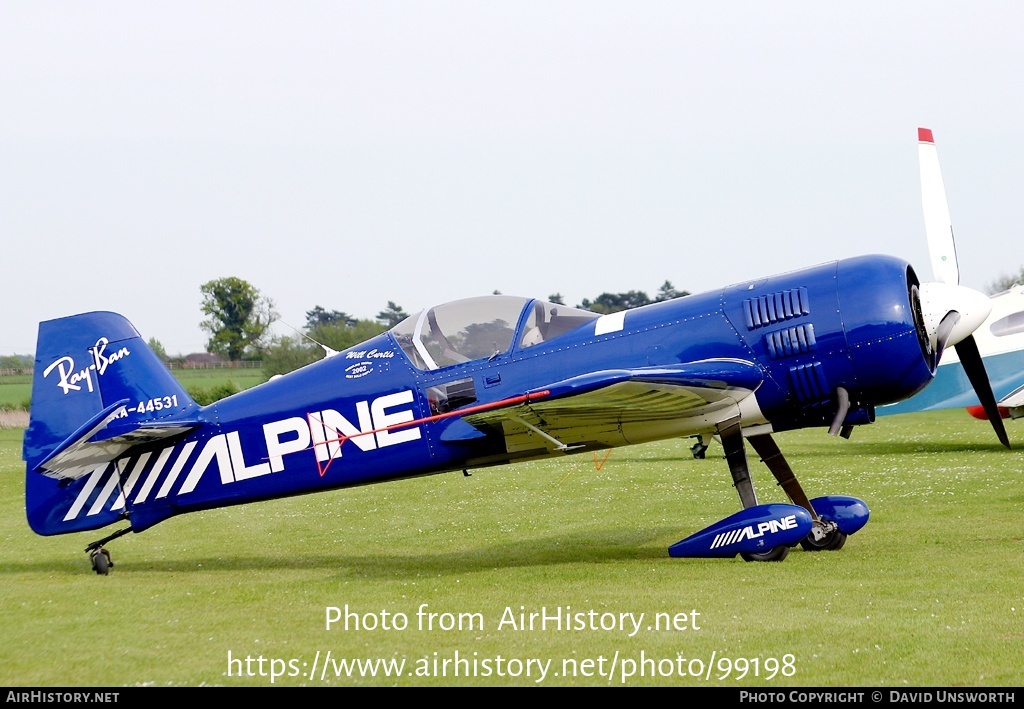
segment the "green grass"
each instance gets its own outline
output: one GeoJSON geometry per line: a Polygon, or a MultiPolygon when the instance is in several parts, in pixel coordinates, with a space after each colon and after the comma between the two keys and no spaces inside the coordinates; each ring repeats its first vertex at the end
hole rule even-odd
{"type": "Polygon", "coordinates": [[[230,384],[234,384],[242,390],[252,387],[266,380],[262,369],[215,369],[203,370],[198,369],[194,370],[172,370],[173,374],[187,390],[193,387],[210,388],[230,384]]]}
{"type": "Polygon", "coordinates": [[[31,398],[31,385],[32,379],[31,375],[8,375],[0,377],[0,409],[5,408],[27,409],[31,398]]]}
{"type": "MultiPolygon", "coordinates": [[[[686,440],[617,449],[599,470],[591,454],[475,472],[466,478],[460,472],[180,516],[109,544],[116,565],[108,577],[93,574],[82,549],[105,532],[38,538],[26,527],[19,430],[0,431],[0,535],[7,541],[5,561],[0,562],[0,684],[10,686],[234,685],[270,686],[271,659],[294,660],[306,673],[318,652],[333,658],[382,658],[406,661],[405,671],[460,656],[481,661],[501,657],[506,676],[275,677],[273,685],[534,686],[536,665],[532,677],[507,675],[510,660],[551,660],[544,686],[1020,686],[1024,682],[1024,486],[1021,484],[1022,452],[1002,450],[987,427],[960,411],[887,417],[859,429],[849,441],[828,436],[823,430],[792,432],[776,437],[809,494],[851,494],[869,503],[873,517],[839,552],[793,551],[783,563],[668,558],[667,546],[740,508],[720,447],[715,444],[704,461],[692,460],[686,440]],[[641,631],[518,629],[498,625],[505,613],[571,607],[571,612],[645,614],[641,631]],[[354,610],[361,622],[408,617],[407,629],[326,628],[327,608],[354,610]],[[606,671],[618,652],[616,677],[563,677],[562,662],[603,659],[606,671]],[[649,677],[649,669],[678,668],[677,659],[715,661],[709,677],[649,677]],[[264,659],[264,676],[228,676],[228,657],[264,659]],[[655,614],[684,614],[699,626],[680,630],[648,629],[655,614]],[[417,608],[454,622],[460,613],[467,627],[418,629],[417,608]],[[622,678],[623,659],[651,658],[647,677],[622,678]],[[786,676],[765,669],[785,657],[786,676]]],[[[754,461],[753,475],[761,502],[783,500],[768,471],[754,461]]],[[[1008,422],[1011,438],[1022,444],[1021,423],[1008,422]]]]}

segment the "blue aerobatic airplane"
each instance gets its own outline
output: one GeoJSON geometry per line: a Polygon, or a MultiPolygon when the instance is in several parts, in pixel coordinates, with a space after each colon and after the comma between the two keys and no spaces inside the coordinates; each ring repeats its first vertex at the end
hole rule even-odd
{"type": "MultiPolygon", "coordinates": [[[[93,312],[42,322],[39,331],[29,427],[24,436],[27,517],[35,533],[53,535],[122,525],[86,548],[97,574],[109,573],[109,541],[183,513],[409,477],[474,469],[687,436],[718,437],[742,510],[668,547],[669,556],[782,560],[796,544],[808,550],[836,550],[868,521],[868,507],[859,499],[835,494],[809,499],[772,437],[775,432],[819,426],[841,437],[874,420],[877,407],[907,399],[931,383],[945,346],[964,347],[959,356],[984,375],[971,335],[990,312],[985,295],[950,282],[921,283],[912,265],[896,257],[867,254],[606,315],[527,297],[493,295],[454,301],[426,309],[361,344],[207,406],[197,406],[125,317],[109,312],[93,312]],[[746,441],[777,479],[792,504],[759,504],[749,472],[746,441]]],[[[978,395],[985,401],[993,396],[983,381],[978,395]]]]}
{"type": "MultiPolygon", "coordinates": [[[[879,408],[878,415],[963,407],[976,417],[982,419],[1024,417],[1024,286],[1019,284],[990,298],[991,313],[973,335],[994,395],[987,407],[979,400],[973,381],[985,379],[986,374],[969,366],[976,358],[969,358],[966,364],[958,356],[961,350],[946,350],[940,362],[933,383],[919,393],[901,402],[879,408]]],[[[958,283],[959,275],[953,239],[951,221],[932,131],[921,127],[918,135],[923,209],[932,268],[936,279],[949,283],[958,283]]]]}

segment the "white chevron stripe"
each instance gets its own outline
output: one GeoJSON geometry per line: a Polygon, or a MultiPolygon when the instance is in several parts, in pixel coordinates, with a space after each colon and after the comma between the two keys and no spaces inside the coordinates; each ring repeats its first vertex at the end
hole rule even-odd
{"type": "Polygon", "coordinates": [[[186,464],[191,453],[197,444],[197,441],[189,441],[183,448],[181,453],[175,462],[168,476],[162,485],[157,495],[157,499],[164,497],[168,494],[176,479],[186,464]]]}
{"type": "MultiPolygon", "coordinates": [[[[139,456],[131,468],[131,472],[122,488],[122,494],[121,499],[111,509],[116,510],[123,508],[125,503],[126,498],[130,495],[132,490],[137,483],[143,469],[151,456],[151,452],[146,452],[139,456]]],[[[127,461],[125,461],[125,468],[127,468],[127,461]]]]}
{"type": "Polygon", "coordinates": [[[106,468],[106,464],[101,464],[94,469],[82,490],[63,519],[65,522],[75,519],[78,515],[102,476],[106,468]]]}
{"type": "Polygon", "coordinates": [[[88,517],[99,513],[105,506],[111,494],[117,489],[117,495],[119,500],[123,505],[123,499],[118,486],[119,476],[116,472],[116,466],[108,465],[108,469],[111,473],[109,479],[104,486],[96,500],[87,513],[88,517]]]}
{"type": "Polygon", "coordinates": [[[167,461],[174,450],[173,446],[169,448],[162,449],[153,467],[147,475],[141,488],[134,501],[135,504],[143,503],[147,498],[167,461]]]}

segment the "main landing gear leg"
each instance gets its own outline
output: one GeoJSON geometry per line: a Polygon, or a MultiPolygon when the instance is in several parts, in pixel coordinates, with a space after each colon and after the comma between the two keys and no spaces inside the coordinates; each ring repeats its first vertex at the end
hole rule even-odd
{"type": "Polygon", "coordinates": [[[116,532],[98,541],[91,543],[86,547],[85,551],[89,553],[92,568],[98,575],[108,575],[110,568],[114,566],[109,551],[102,547],[105,544],[132,531],[130,526],[116,532]]]}
{"type": "MultiPolygon", "coordinates": [[[[722,444],[734,483],[744,509],[752,508],[758,504],[750,475],[739,418],[734,418],[719,425],[718,429],[722,444]]],[[[741,552],[741,557],[747,561],[783,561],[790,551],[787,545],[780,545],[763,552],[741,552]]]]}
{"type": "Polygon", "coordinates": [[[758,505],[757,500],[750,476],[739,419],[735,418],[720,424],[718,428],[727,462],[743,507],[745,509],[758,505]]]}
{"type": "Polygon", "coordinates": [[[761,459],[770,470],[793,504],[801,506],[809,512],[814,522],[810,534],[799,543],[807,551],[840,550],[846,543],[847,535],[842,532],[834,521],[823,520],[817,513],[775,441],[769,434],[752,435],[747,439],[761,459]]]}

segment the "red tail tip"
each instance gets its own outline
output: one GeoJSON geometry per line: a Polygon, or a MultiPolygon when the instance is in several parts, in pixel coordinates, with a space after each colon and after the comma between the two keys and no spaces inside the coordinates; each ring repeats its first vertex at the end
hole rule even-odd
{"type": "Polygon", "coordinates": [[[919,142],[923,142],[934,143],[934,140],[932,130],[928,128],[918,127],[918,136],[919,142]]]}

